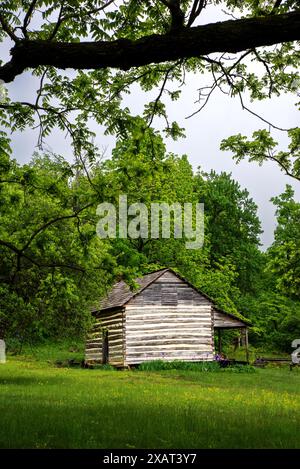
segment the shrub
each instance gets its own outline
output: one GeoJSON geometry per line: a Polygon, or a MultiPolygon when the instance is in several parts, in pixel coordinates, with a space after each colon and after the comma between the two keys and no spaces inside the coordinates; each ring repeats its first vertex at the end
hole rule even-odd
{"type": "Polygon", "coordinates": [[[179,370],[200,371],[219,371],[220,369],[218,362],[185,362],[177,360],[171,361],[156,360],[154,361],[145,362],[139,365],[138,370],[143,371],[150,371],[173,370],[179,370]]]}
{"type": "Polygon", "coordinates": [[[231,365],[224,368],[220,367],[219,363],[215,361],[205,362],[185,362],[177,360],[171,361],[155,360],[142,363],[138,367],[138,371],[152,371],[175,370],[197,371],[200,372],[218,372],[222,371],[226,372],[243,373],[253,373],[256,371],[255,367],[248,365],[231,365]]]}

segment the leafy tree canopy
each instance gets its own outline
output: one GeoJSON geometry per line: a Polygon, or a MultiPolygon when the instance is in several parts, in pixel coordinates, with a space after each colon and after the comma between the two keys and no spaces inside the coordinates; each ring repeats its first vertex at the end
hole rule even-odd
{"type": "Polygon", "coordinates": [[[271,272],[275,275],[277,287],[279,291],[292,298],[300,299],[300,242],[299,238],[300,228],[300,203],[294,200],[294,193],[291,186],[287,186],[285,192],[279,196],[272,199],[277,208],[276,212],[278,224],[275,231],[275,240],[269,250],[269,261],[268,266],[271,272]]]}
{"type": "MultiPolygon", "coordinates": [[[[210,73],[212,85],[199,87],[198,106],[191,113],[200,111],[207,103],[214,90],[219,89],[232,96],[238,96],[244,109],[248,109],[244,99],[249,95],[252,100],[267,99],[285,92],[297,93],[299,86],[299,74],[300,4],[298,0],[249,0],[242,2],[234,0],[125,0],[67,0],[62,1],[40,0],[3,0],[0,6],[0,40],[10,59],[0,65],[0,80],[10,82],[29,69],[32,75],[32,89],[37,89],[35,99],[31,100],[24,94],[24,99],[15,102],[9,95],[0,104],[1,125],[13,130],[39,125],[40,129],[39,144],[57,127],[70,135],[77,159],[86,156],[93,158],[97,152],[94,143],[94,136],[89,124],[92,120],[104,126],[107,132],[126,138],[128,131],[137,122],[122,101],[135,83],[144,91],[157,90],[156,96],[146,102],[143,116],[148,126],[154,125],[159,118],[165,121],[165,133],[175,139],[183,135],[183,130],[168,116],[167,99],[178,100],[188,72],[200,75],[210,73]],[[207,24],[206,18],[216,14],[216,20],[222,11],[228,15],[223,21],[207,24]]],[[[292,135],[292,148],[284,154],[271,154],[281,165],[297,176],[299,169],[297,130],[292,135]],[[288,161],[291,152],[295,160],[293,164],[288,161]]],[[[228,143],[239,159],[249,154],[250,158],[256,158],[253,147],[245,149],[246,142],[238,138],[228,143]]],[[[269,157],[275,145],[262,134],[257,134],[253,143],[263,151],[259,158],[269,157]]]]}
{"type": "Polygon", "coordinates": [[[211,78],[210,86],[200,83],[195,110],[191,109],[191,115],[203,110],[216,89],[238,98],[242,107],[261,119],[263,127],[251,136],[234,135],[222,142],[221,148],[232,152],[237,162],[245,158],[261,163],[267,160],[275,161],[287,175],[299,180],[299,129],[280,129],[288,132],[290,143],[285,151],[279,150],[270,130],[276,126],[247,106],[247,100],[266,100],[284,93],[292,93],[299,108],[299,76],[300,4],[299,0],[180,0],[63,0],[2,0],[0,7],[0,43],[7,60],[0,61],[0,198],[1,208],[0,241],[1,255],[0,328],[7,333],[31,337],[83,332],[88,327],[88,303],[103,293],[116,278],[128,279],[162,265],[172,265],[230,312],[241,310],[258,324],[251,339],[279,342],[284,337],[286,348],[299,314],[299,247],[297,243],[299,208],[290,189],[276,199],[278,222],[274,243],[266,255],[259,252],[260,225],[255,205],[247,193],[227,174],[194,174],[186,158],[167,153],[162,138],[154,129],[163,123],[164,135],[176,139],[184,135],[184,130],[170,117],[167,104],[180,99],[187,72],[211,78]],[[102,201],[113,201],[125,191],[131,201],[142,201],[149,205],[153,201],[203,201],[207,204],[205,249],[194,252],[184,249],[184,240],[100,240],[95,233],[95,207],[102,201]],[[7,133],[39,127],[39,151],[30,163],[21,166],[11,156],[7,133]],[[71,164],[58,155],[43,155],[41,151],[48,136],[58,130],[69,135],[75,158],[71,164]],[[110,161],[102,162],[91,127],[92,121],[117,137],[117,144],[110,161]],[[135,84],[144,92],[145,104],[141,116],[135,116],[123,102],[135,84]],[[14,99],[9,83],[20,79],[26,73],[27,86],[19,100],[14,99]],[[207,18],[215,14],[216,22],[208,24],[207,18]]]}

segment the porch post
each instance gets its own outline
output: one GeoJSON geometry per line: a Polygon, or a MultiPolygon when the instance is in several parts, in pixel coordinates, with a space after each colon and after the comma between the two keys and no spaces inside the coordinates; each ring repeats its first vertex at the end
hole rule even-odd
{"type": "Polygon", "coordinates": [[[219,327],[218,332],[218,353],[221,354],[222,352],[222,341],[221,330],[219,327]]]}
{"type": "Polygon", "coordinates": [[[248,338],[248,329],[246,326],[245,331],[245,340],[246,356],[246,360],[249,365],[249,350],[248,345],[249,347],[248,338]]]}

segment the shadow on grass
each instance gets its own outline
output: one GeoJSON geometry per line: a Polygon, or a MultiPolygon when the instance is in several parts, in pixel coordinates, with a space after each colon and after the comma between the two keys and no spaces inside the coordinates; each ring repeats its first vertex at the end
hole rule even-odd
{"type": "Polygon", "coordinates": [[[267,411],[258,416],[255,412],[251,415],[243,412],[242,407],[236,409],[236,412],[222,406],[216,409],[185,404],[181,408],[171,403],[154,404],[149,402],[126,403],[112,400],[110,402],[82,403],[66,401],[42,403],[38,401],[31,402],[29,407],[24,406],[24,402],[9,406],[4,412],[0,432],[0,447],[5,448],[182,448],[186,447],[195,448],[278,448],[297,447],[296,424],[290,424],[288,415],[269,420],[267,411]]]}

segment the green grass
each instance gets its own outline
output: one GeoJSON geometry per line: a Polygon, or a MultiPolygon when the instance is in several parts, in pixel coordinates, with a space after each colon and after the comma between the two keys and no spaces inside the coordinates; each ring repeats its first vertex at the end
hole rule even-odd
{"type": "Polygon", "coordinates": [[[84,358],[84,349],[85,345],[83,341],[79,342],[78,340],[71,339],[58,340],[55,342],[51,341],[33,345],[25,344],[22,347],[22,353],[20,356],[20,345],[18,342],[14,344],[8,341],[7,347],[9,356],[16,356],[27,361],[44,361],[49,363],[53,363],[57,361],[65,362],[69,359],[80,361],[84,358]]]}
{"type": "Polygon", "coordinates": [[[0,448],[300,448],[300,370],[289,371],[288,367],[277,369],[260,369],[255,373],[212,373],[184,370],[144,371],[119,371],[60,368],[41,360],[10,357],[6,365],[0,365],[0,448]]]}
{"type": "Polygon", "coordinates": [[[154,360],[155,361],[144,362],[138,366],[138,371],[156,371],[175,370],[179,370],[201,372],[211,372],[230,373],[234,372],[241,373],[253,373],[257,371],[255,367],[250,365],[241,365],[237,364],[224,367],[220,367],[220,365],[217,361],[205,362],[187,362],[176,360],[172,361],[154,360]]]}

